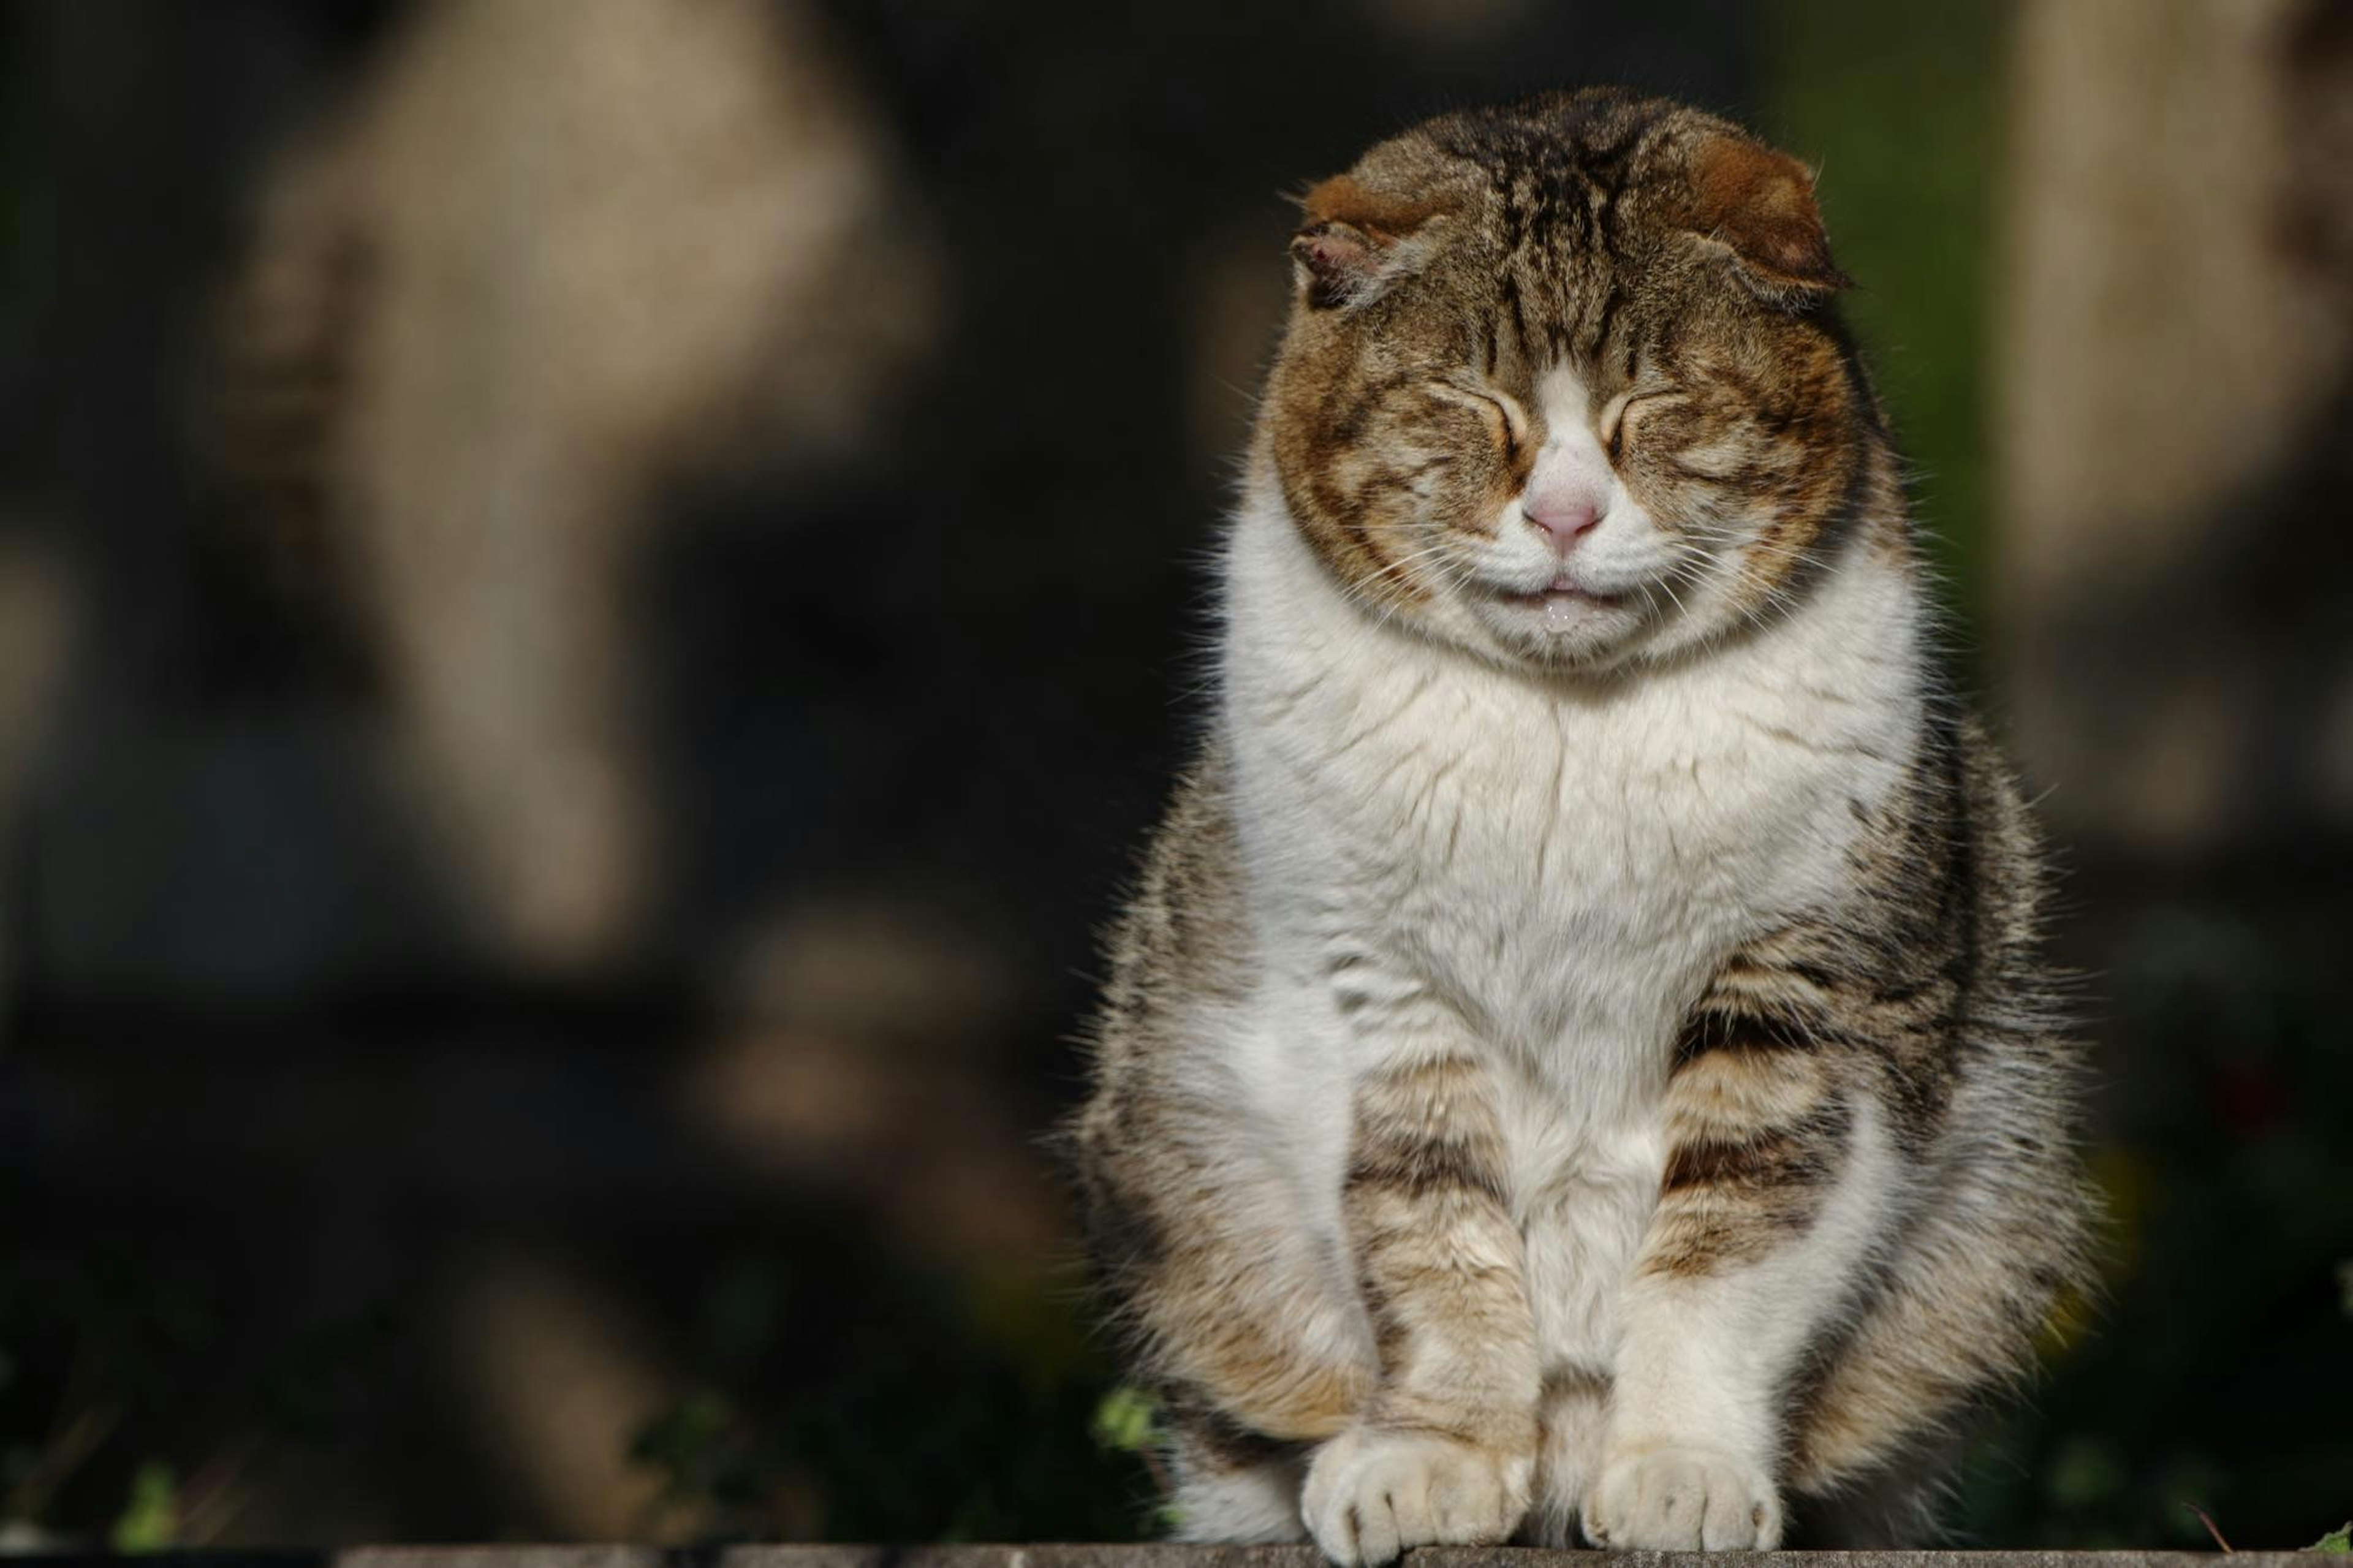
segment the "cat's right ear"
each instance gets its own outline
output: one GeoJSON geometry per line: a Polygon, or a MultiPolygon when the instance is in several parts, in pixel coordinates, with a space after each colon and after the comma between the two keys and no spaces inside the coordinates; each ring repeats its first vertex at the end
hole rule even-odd
{"type": "Polygon", "coordinates": [[[1799,306],[1852,284],[1833,262],[1814,194],[1815,173],[1791,155],[1738,135],[1720,134],[1704,139],[1691,159],[1693,199],[1687,225],[1703,243],[1729,256],[1744,283],[1761,297],[1785,306],[1799,306]]]}
{"type": "Polygon", "coordinates": [[[1414,237],[1435,213],[1433,207],[1386,198],[1367,189],[1352,176],[1344,174],[1324,181],[1309,191],[1301,201],[1305,221],[1290,242],[1296,284],[1311,309],[1346,309],[1368,303],[1418,267],[1423,254],[1414,237]]]}

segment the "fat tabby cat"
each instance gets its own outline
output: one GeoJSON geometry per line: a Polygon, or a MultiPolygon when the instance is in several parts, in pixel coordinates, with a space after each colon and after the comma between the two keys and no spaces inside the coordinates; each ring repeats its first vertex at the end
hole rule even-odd
{"type": "Polygon", "coordinates": [[[1215,710],[1113,938],[1089,1100],[1072,1128],[1097,1262],[1168,1422],[1178,1532],[1197,1541],[1313,1540],[1338,1563],[1377,1563],[1422,1542],[1585,1542],[1614,1548],[1774,1548],[1792,1527],[1826,1544],[1922,1539],[1961,1417],[2026,1368],[2038,1332],[2081,1274],[2088,1207],[2073,1146],[2076,1068],[2037,949],[2040,852],[2009,769],[1936,668],[1936,624],[1887,425],[1832,306],[1841,287],[1804,164],[1719,119],[1673,103],[1597,89],[1437,118],[1383,143],[1304,195],[1293,304],[1223,552],[1215,710]]]}

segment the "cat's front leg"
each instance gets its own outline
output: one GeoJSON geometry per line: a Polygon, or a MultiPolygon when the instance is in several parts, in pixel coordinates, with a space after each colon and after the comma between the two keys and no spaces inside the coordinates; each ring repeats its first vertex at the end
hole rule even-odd
{"type": "Polygon", "coordinates": [[[1380,1359],[1380,1385],[1365,1418],[1315,1452],[1303,1491],[1303,1514],[1318,1544],[1336,1563],[1377,1565],[1416,1545],[1493,1543],[1509,1538],[1526,1510],[1535,1458],[1537,1366],[1519,1233],[1507,1201],[1504,1141],[1488,1074],[1468,1037],[1441,1026],[1397,1031],[1359,1082],[1342,1210],[1380,1359]]]}
{"type": "Polygon", "coordinates": [[[1788,1413],[1781,1405],[1804,1355],[1852,1295],[1903,1184],[1868,1068],[1831,1036],[1783,1015],[1710,1002],[1684,1037],[1666,1098],[1667,1152],[1659,1202],[1628,1288],[1626,1323],[1600,1466],[1584,1502],[1583,1530],[1598,1546],[1658,1550],[1775,1548],[1780,1542],[1785,1517],[1778,1473],[1788,1413]]]}

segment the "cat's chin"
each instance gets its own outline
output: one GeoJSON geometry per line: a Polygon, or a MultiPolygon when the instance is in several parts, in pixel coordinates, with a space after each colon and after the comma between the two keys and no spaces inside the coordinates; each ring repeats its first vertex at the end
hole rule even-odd
{"type": "Polygon", "coordinates": [[[1611,595],[1558,582],[1535,593],[1495,593],[1478,616],[1502,650],[1513,659],[1547,669],[1594,668],[1609,666],[1632,651],[1647,621],[1638,596],[1630,594],[1611,595]]]}

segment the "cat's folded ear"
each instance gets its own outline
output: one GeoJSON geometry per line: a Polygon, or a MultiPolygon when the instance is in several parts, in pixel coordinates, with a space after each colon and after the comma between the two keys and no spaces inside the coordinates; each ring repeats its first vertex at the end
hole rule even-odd
{"type": "Polygon", "coordinates": [[[1315,309],[1345,309],[1368,303],[1419,266],[1426,249],[1416,238],[1438,210],[1434,204],[1398,200],[1372,191],[1352,175],[1343,174],[1323,181],[1300,199],[1304,221],[1291,241],[1296,282],[1307,304],[1315,309]]]}
{"type": "Polygon", "coordinates": [[[1693,196],[1686,225],[1704,244],[1724,249],[1745,284],[1773,302],[1796,307],[1852,283],[1834,264],[1813,192],[1815,174],[1793,156],[1736,134],[1713,134],[1703,139],[1693,152],[1689,169],[1693,196]]]}

